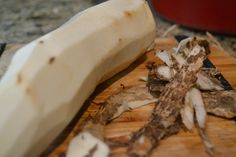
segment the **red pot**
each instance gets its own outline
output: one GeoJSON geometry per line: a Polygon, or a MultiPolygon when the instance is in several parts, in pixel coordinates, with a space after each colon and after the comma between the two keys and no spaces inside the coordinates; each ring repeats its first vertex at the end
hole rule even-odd
{"type": "Polygon", "coordinates": [[[227,0],[221,1],[223,0],[152,0],[153,5],[159,14],[165,18],[178,24],[186,26],[197,29],[204,30],[221,33],[232,34],[236,35],[236,0],[227,0]]]}

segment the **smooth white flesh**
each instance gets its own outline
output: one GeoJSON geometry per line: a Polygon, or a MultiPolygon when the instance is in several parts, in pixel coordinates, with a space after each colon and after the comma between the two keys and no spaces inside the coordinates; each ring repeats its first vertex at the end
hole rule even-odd
{"type": "Polygon", "coordinates": [[[197,121],[200,128],[205,128],[206,118],[206,112],[204,104],[201,93],[197,88],[193,88],[189,91],[190,93],[190,97],[192,105],[194,108],[196,116],[197,121]]]}
{"type": "Polygon", "coordinates": [[[170,54],[166,51],[161,52],[157,51],[159,52],[156,52],[156,57],[160,58],[167,66],[172,67],[173,66],[173,62],[172,62],[170,54]]]}
{"type": "Polygon", "coordinates": [[[186,53],[185,49],[186,51],[186,45],[187,43],[192,41],[193,39],[193,37],[189,37],[185,39],[180,41],[180,44],[179,42],[178,46],[175,51],[175,54],[177,54],[181,51],[185,53],[185,55],[188,55],[189,53],[188,49],[186,53]]]}
{"type": "Polygon", "coordinates": [[[104,142],[99,139],[95,137],[91,134],[87,132],[82,132],[74,138],[73,139],[70,144],[67,152],[66,157],[83,157],[91,155],[91,157],[107,157],[109,154],[109,148],[104,142]]]}
{"type": "Polygon", "coordinates": [[[30,43],[18,51],[13,58],[8,70],[0,82],[0,102],[1,106],[0,115],[0,157],[38,156],[66,126],[74,116],[95,88],[97,84],[125,68],[139,56],[140,56],[155,38],[155,22],[146,1],[142,0],[110,0],[80,13],[74,17],[68,22],[56,30],[30,43]]]}
{"type": "Polygon", "coordinates": [[[192,105],[195,111],[196,118],[198,126],[199,126],[198,128],[199,134],[201,137],[208,153],[212,156],[213,154],[213,150],[214,146],[209,139],[208,135],[207,135],[205,127],[207,114],[206,113],[205,107],[201,93],[198,88],[193,88],[188,92],[190,96],[190,98],[189,96],[192,105]]]}
{"type": "Polygon", "coordinates": [[[186,128],[190,130],[193,128],[194,122],[194,112],[195,110],[196,119],[199,127],[203,129],[205,128],[206,118],[207,114],[206,113],[205,106],[202,97],[201,93],[197,88],[193,88],[189,90],[185,97],[185,105],[183,109],[181,109],[181,115],[183,123],[186,127],[186,128]]]}
{"type": "Polygon", "coordinates": [[[206,76],[204,75],[200,72],[197,74],[198,79],[197,80],[197,85],[198,85],[200,89],[205,90],[218,90],[216,91],[220,90],[224,90],[222,87],[215,83],[210,79],[206,76]]]}
{"type": "Polygon", "coordinates": [[[168,80],[169,80],[173,77],[173,73],[171,68],[167,66],[161,65],[156,68],[158,69],[156,69],[158,74],[162,76],[164,78],[168,80]]]}
{"type": "Polygon", "coordinates": [[[185,125],[188,130],[192,130],[192,129],[194,125],[194,111],[191,100],[190,92],[187,92],[186,96],[185,97],[184,104],[184,108],[182,108],[180,114],[181,112],[181,116],[183,124],[185,125]]]}

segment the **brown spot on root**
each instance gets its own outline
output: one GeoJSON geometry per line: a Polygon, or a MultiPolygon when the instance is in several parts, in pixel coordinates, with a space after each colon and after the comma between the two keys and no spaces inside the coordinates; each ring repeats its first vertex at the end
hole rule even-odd
{"type": "Polygon", "coordinates": [[[31,90],[28,86],[25,91],[28,95],[29,94],[31,93],[31,90]]]}
{"type": "Polygon", "coordinates": [[[95,145],[89,150],[88,154],[83,157],[93,157],[94,154],[98,148],[97,144],[95,145]]]}
{"type": "Polygon", "coordinates": [[[42,44],[45,42],[42,40],[40,40],[39,43],[42,44]]]}
{"type": "Polygon", "coordinates": [[[48,62],[48,64],[52,64],[55,60],[55,57],[51,57],[48,62]]]}
{"type": "Polygon", "coordinates": [[[128,11],[126,11],[124,12],[125,16],[126,16],[130,18],[133,16],[132,12],[128,11]]]}
{"type": "Polygon", "coordinates": [[[121,89],[125,89],[125,85],[124,84],[120,84],[120,86],[123,88],[121,89]]]}
{"type": "Polygon", "coordinates": [[[119,37],[118,42],[121,43],[122,41],[121,37],[120,39],[119,37]]]}
{"type": "Polygon", "coordinates": [[[22,82],[22,78],[21,74],[18,74],[17,77],[17,84],[20,84],[22,82]]]}

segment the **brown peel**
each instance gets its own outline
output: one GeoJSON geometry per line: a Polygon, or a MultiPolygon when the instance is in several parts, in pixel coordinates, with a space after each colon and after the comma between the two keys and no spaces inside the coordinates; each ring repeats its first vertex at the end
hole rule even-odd
{"type": "Polygon", "coordinates": [[[160,140],[173,134],[178,132],[180,123],[178,122],[178,118],[180,115],[180,110],[183,106],[183,100],[186,94],[191,87],[195,84],[197,79],[196,74],[200,69],[202,67],[205,56],[204,50],[197,46],[192,49],[186,61],[188,64],[184,64],[179,73],[177,73],[171,82],[166,85],[158,100],[158,101],[152,115],[151,119],[148,124],[141,128],[141,129],[134,133],[129,144],[128,151],[129,155],[137,157],[141,157],[148,156],[157,145],[159,144],[160,140]]]}

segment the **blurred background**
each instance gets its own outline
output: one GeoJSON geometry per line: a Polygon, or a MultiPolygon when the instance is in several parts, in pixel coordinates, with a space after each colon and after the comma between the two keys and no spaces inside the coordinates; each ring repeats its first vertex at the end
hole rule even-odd
{"type": "MultiPolygon", "coordinates": [[[[236,8],[236,1],[232,0],[221,1],[217,0],[198,0],[193,1],[185,0],[180,0],[176,1],[170,0],[153,0],[153,2],[149,1],[150,5],[151,4],[157,23],[158,31],[158,36],[188,35],[191,36],[196,35],[201,36],[205,36],[206,31],[213,33],[214,37],[221,43],[222,47],[236,58],[236,32],[234,32],[236,24],[236,14],[232,13],[233,8],[236,8]],[[219,10],[214,9],[217,5],[221,6],[219,10]],[[166,34],[166,30],[171,30],[170,32],[166,34]],[[153,10],[158,9],[157,13],[153,10]],[[219,21],[215,20],[220,18],[220,24],[219,21]]],[[[105,1],[106,0],[0,0],[0,42],[15,43],[26,43],[33,40],[42,35],[47,33],[63,24],[71,17],[75,14],[87,8],[105,1]]]]}

